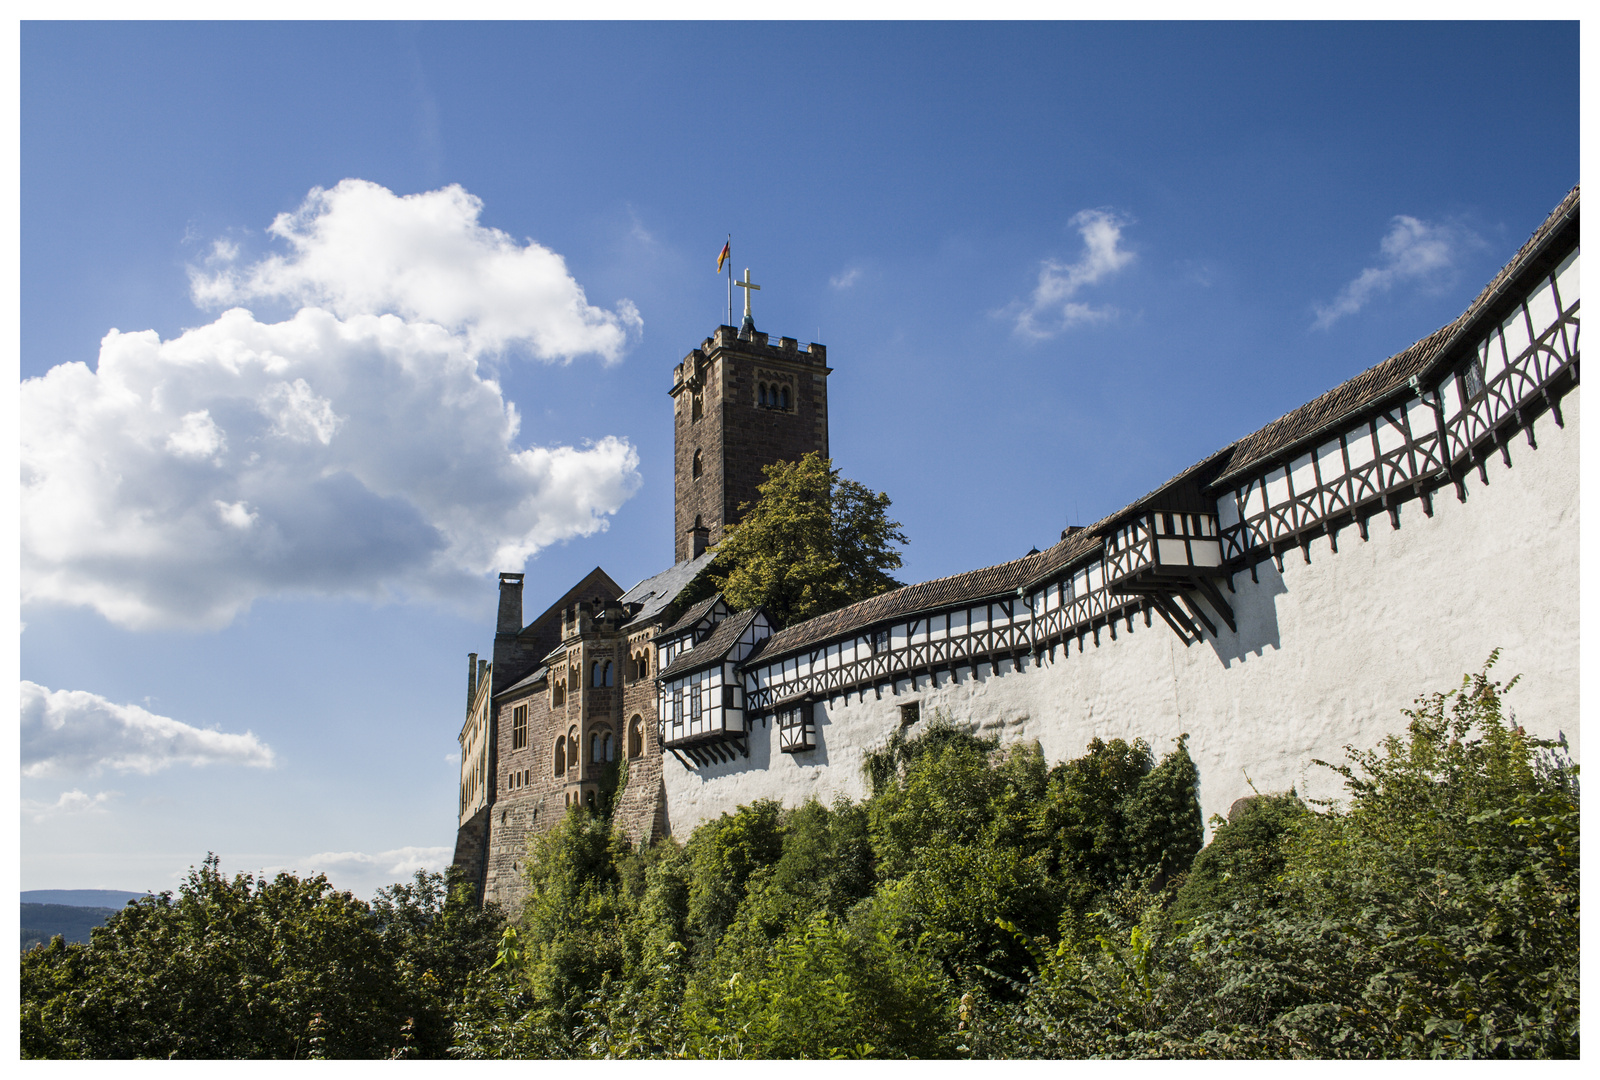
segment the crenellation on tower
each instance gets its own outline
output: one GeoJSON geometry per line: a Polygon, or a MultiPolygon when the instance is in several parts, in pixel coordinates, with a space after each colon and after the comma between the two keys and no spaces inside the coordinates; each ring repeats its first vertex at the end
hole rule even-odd
{"type": "Polygon", "coordinates": [[[675,466],[675,561],[684,562],[720,542],[727,528],[741,519],[740,507],[757,502],[764,467],[782,461],[795,461],[812,451],[828,456],[827,375],[826,347],[816,342],[801,348],[796,338],[779,337],[775,344],[765,332],[723,325],[675,366],[670,394],[674,400],[675,466]]]}

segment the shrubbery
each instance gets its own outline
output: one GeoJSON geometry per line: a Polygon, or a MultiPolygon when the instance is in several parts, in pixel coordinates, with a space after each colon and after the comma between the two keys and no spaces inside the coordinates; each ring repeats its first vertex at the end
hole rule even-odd
{"type": "Polygon", "coordinates": [[[367,908],[320,881],[225,882],[209,862],[179,894],[131,905],[84,946],[50,945],[23,958],[23,1049],[30,1056],[373,1056],[452,1054],[465,1057],[1568,1057],[1578,1055],[1578,772],[1561,747],[1529,737],[1501,715],[1502,688],[1485,670],[1454,691],[1418,700],[1407,734],[1339,764],[1348,802],[1308,806],[1290,792],[1243,802],[1203,851],[1194,765],[1182,739],[1158,762],[1146,743],[1094,740],[1083,757],[1048,769],[1036,744],[1000,748],[935,718],[917,738],[896,737],[866,762],[873,794],[862,803],[754,804],[701,825],[687,840],[631,849],[603,819],[577,807],[530,851],[528,899],[517,923],[504,928],[426,875],[367,908]]]}

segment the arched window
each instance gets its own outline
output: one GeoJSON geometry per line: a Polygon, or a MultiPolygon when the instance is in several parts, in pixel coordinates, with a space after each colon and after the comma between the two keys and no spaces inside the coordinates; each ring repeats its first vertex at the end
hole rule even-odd
{"type": "Polygon", "coordinates": [[[692,478],[697,479],[702,475],[703,467],[701,451],[697,449],[694,453],[692,461],[692,478]]]}
{"type": "Polygon", "coordinates": [[[779,408],[786,410],[790,407],[790,393],[787,386],[780,388],[779,395],[779,408]]]}
{"type": "Polygon", "coordinates": [[[554,753],[554,775],[558,778],[563,777],[567,770],[567,758],[566,747],[567,739],[558,737],[555,744],[554,753]]]}
{"type": "Polygon", "coordinates": [[[613,686],[613,666],[612,661],[608,660],[604,662],[603,675],[603,686],[608,687],[613,686]]]}
{"type": "Polygon", "coordinates": [[[600,661],[593,661],[591,669],[591,687],[602,687],[602,669],[600,661]]]}
{"type": "Polygon", "coordinates": [[[644,737],[642,716],[637,714],[630,720],[628,732],[627,754],[629,758],[636,758],[642,755],[644,744],[644,737]]]}
{"type": "Polygon", "coordinates": [[[615,758],[615,742],[611,733],[609,731],[604,733],[602,740],[603,757],[606,762],[612,762],[615,758]]]}
{"type": "Polygon", "coordinates": [[[768,406],[768,390],[765,382],[758,384],[758,405],[763,408],[768,406]]]}
{"type": "Polygon", "coordinates": [[[580,748],[578,728],[574,726],[569,729],[567,740],[567,759],[569,771],[578,768],[580,763],[580,748]]]}

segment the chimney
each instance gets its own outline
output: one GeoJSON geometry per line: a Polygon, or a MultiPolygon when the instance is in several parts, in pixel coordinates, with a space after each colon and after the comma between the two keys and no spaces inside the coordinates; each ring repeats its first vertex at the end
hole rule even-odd
{"type": "Polygon", "coordinates": [[[522,595],[524,575],[520,573],[500,573],[499,578],[500,597],[496,633],[516,635],[523,629],[522,615],[523,611],[522,595]]]}
{"type": "Polygon", "coordinates": [[[467,696],[467,712],[469,717],[476,697],[478,674],[478,658],[476,653],[469,653],[469,664],[467,696]]]}

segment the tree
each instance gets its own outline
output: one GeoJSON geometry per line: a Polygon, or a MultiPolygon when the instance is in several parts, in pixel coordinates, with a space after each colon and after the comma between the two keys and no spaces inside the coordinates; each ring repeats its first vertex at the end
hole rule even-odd
{"type": "Polygon", "coordinates": [[[470,889],[455,879],[419,871],[415,885],[398,885],[381,893],[376,909],[332,887],[322,875],[304,879],[285,873],[268,882],[244,873],[227,879],[210,855],[178,891],[135,900],[94,931],[87,945],[67,945],[60,937],[22,956],[21,1032],[22,1056],[97,1058],[365,1058],[439,1056],[446,1050],[452,1009],[468,976],[491,959],[499,921],[498,909],[479,910],[470,889]]]}
{"type": "Polygon", "coordinates": [[[740,505],[743,521],[727,530],[706,577],[736,611],[760,606],[781,625],[792,625],[902,586],[889,574],[903,564],[895,546],[907,543],[899,523],[888,519],[889,497],[841,476],[829,460],[812,451],[797,462],[767,465],[758,503],[740,505]]]}

